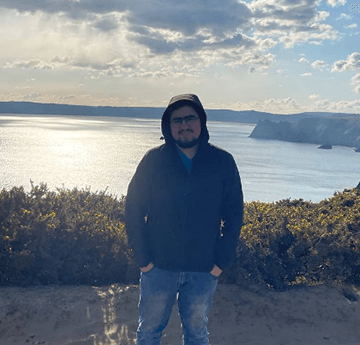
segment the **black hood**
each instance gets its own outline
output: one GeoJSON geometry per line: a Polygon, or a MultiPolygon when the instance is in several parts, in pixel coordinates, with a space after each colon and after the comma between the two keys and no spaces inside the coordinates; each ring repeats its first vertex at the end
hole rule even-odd
{"type": "Polygon", "coordinates": [[[172,112],[184,106],[190,106],[195,110],[198,115],[200,119],[201,127],[200,142],[208,142],[209,138],[209,134],[206,125],[207,117],[204,109],[199,99],[196,95],[192,94],[183,94],[172,97],[162,117],[161,124],[162,133],[166,142],[167,143],[174,144],[174,140],[171,134],[170,123],[170,117],[172,112]]]}

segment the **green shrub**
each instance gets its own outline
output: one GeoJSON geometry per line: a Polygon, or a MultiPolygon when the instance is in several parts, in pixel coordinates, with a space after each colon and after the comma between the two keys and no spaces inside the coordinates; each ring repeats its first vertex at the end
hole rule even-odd
{"type": "Polygon", "coordinates": [[[331,198],[316,204],[299,200],[286,199],[275,203],[249,202],[245,206],[244,225],[241,232],[242,241],[239,245],[236,265],[242,268],[242,274],[237,274],[236,280],[240,285],[245,280],[272,287],[278,290],[282,290],[292,285],[306,284],[341,283],[360,284],[360,192],[357,188],[337,193],[331,198]]]}
{"type": "Polygon", "coordinates": [[[92,193],[88,190],[68,190],[62,189],[55,192],[49,192],[45,183],[38,186],[32,186],[30,193],[25,193],[23,188],[14,188],[9,191],[3,189],[0,194],[0,285],[69,284],[105,284],[124,281],[128,267],[131,262],[131,257],[124,226],[124,198],[118,200],[104,193],[92,193]]]}
{"type": "MultiPolygon", "coordinates": [[[[42,284],[109,284],[117,282],[128,283],[136,282],[138,271],[132,257],[125,230],[124,219],[124,196],[118,200],[105,192],[97,193],[79,189],[49,191],[44,183],[39,186],[32,186],[31,192],[25,192],[23,187],[15,187],[8,191],[4,189],[0,192],[0,285],[13,285],[22,286],[42,284]]],[[[244,286],[252,284],[283,290],[295,285],[331,283],[341,283],[360,284],[360,191],[356,189],[346,190],[318,203],[286,199],[274,203],[254,202],[245,203],[244,225],[242,229],[235,262],[221,277],[221,282],[234,283],[244,286]]]]}

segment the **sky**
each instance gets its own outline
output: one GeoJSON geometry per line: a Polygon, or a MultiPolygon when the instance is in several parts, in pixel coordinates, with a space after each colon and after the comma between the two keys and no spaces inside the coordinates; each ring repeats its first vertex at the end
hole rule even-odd
{"type": "Polygon", "coordinates": [[[345,0],[257,0],[250,1],[216,0],[106,0],[0,0],[0,101],[23,101],[102,106],[165,107],[173,95],[184,93],[196,93],[206,109],[254,110],[280,114],[291,114],[309,111],[336,112],[360,114],[360,2],[345,0]]]}

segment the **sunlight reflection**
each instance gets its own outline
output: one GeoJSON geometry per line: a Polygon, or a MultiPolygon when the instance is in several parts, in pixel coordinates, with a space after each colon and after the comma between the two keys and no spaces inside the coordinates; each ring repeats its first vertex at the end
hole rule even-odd
{"type": "MultiPolygon", "coordinates": [[[[127,300],[124,293],[128,293],[131,287],[120,287],[116,285],[112,285],[108,288],[94,287],[98,295],[102,301],[102,307],[104,326],[104,332],[100,336],[96,335],[92,336],[94,340],[94,345],[136,345],[135,327],[133,332],[129,330],[129,325],[123,322],[123,321],[129,313],[126,309],[127,300]],[[117,315],[117,309],[119,309],[119,305],[120,300],[124,304],[123,311],[124,311],[123,315],[117,315]]],[[[132,326],[135,326],[135,322],[132,326]]]]}

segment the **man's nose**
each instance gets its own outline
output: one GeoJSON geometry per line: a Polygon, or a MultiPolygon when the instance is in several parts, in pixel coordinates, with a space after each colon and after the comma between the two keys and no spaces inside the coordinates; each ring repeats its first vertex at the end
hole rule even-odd
{"type": "Polygon", "coordinates": [[[181,125],[180,128],[183,129],[188,129],[190,127],[185,120],[186,119],[182,119],[181,125]]]}

